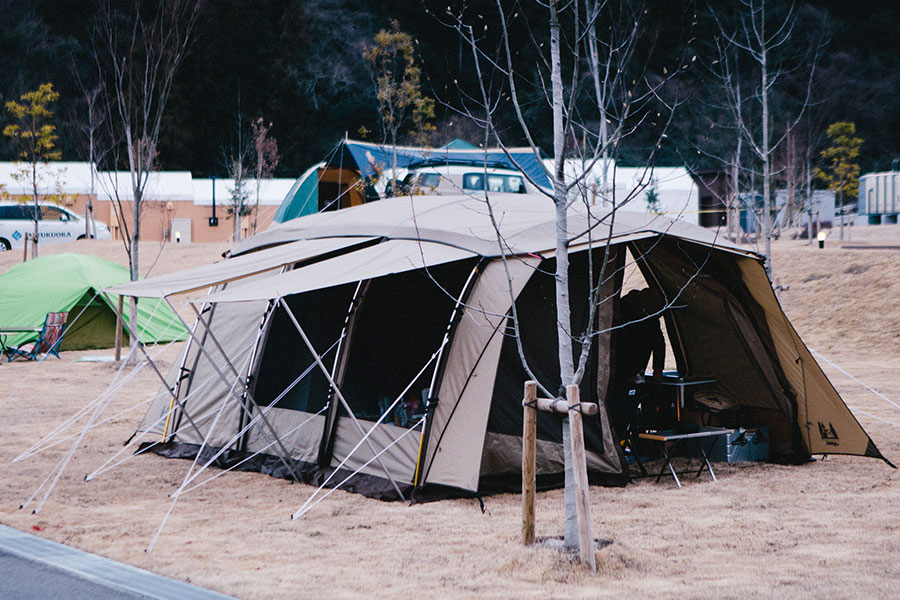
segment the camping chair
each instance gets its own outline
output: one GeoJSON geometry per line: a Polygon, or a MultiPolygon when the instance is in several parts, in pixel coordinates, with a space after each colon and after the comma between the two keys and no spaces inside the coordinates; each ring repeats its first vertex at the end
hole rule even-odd
{"type": "Polygon", "coordinates": [[[68,312],[59,312],[55,313],[48,313],[38,338],[35,342],[21,346],[9,348],[9,362],[18,357],[23,357],[30,360],[42,360],[51,354],[59,358],[58,352],[62,339],[68,312]],[[43,353],[43,357],[38,359],[38,355],[43,353]]]}

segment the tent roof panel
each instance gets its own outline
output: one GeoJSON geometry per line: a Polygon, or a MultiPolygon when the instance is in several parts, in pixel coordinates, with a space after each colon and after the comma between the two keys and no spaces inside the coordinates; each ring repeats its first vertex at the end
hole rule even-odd
{"type": "Polygon", "coordinates": [[[270,299],[423,268],[475,257],[474,253],[440,244],[403,240],[392,240],[287,272],[279,276],[232,287],[192,301],[196,303],[217,302],[234,302],[270,299]]]}
{"type": "MultiPolygon", "coordinates": [[[[492,197],[490,212],[483,197],[455,196],[421,196],[392,198],[342,210],[325,212],[275,225],[266,231],[237,245],[231,252],[234,256],[262,247],[305,239],[351,235],[381,237],[392,239],[418,239],[451,245],[485,256],[494,256],[552,251],[556,246],[556,210],[552,200],[542,196],[515,195],[492,197]],[[502,249],[498,241],[498,229],[503,242],[502,249]]],[[[657,215],[623,211],[596,215],[590,214],[579,204],[569,208],[568,223],[570,239],[585,239],[589,229],[594,240],[614,239],[640,232],[671,235],[697,242],[747,254],[748,252],[718,236],[717,232],[657,215]]]]}
{"type": "Polygon", "coordinates": [[[185,293],[244,278],[256,274],[277,269],[310,258],[373,240],[371,237],[343,237],[337,238],[299,241],[236,257],[232,259],[147,279],[128,283],[110,288],[107,291],[128,296],[147,297],[163,297],[180,293],[185,293]]]}

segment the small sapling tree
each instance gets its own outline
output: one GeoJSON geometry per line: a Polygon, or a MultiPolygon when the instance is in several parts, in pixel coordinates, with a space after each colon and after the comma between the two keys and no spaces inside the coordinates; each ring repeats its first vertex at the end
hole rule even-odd
{"type": "Polygon", "coordinates": [[[374,45],[365,48],[363,54],[374,80],[378,105],[378,120],[382,143],[393,148],[390,165],[388,165],[391,188],[395,188],[399,170],[396,148],[402,134],[408,134],[411,140],[421,145],[426,145],[429,136],[436,128],[428,121],[434,117],[434,100],[421,93],[421,70],[416,64],[413,38],[408,34],[401,31],[397,20],[391,20],[391,30],[381,30],[376,34],[374,45]]]}
{"type": "Polygon", "coordinates": [[[858,180],[860,169],[858,162],[859,153],[863,140],[856,136],[856,125],[851,122],[835,122],[827,128],[827,135],[831,141],[831,145],[819,154],[825,165],[818,175],[836,195],[836,205],[840,213],[840,239],[844,240],[844,224],[845,218],[844,201],[846,197],[856,197],[858,193],[858,180]]]}
{"type": "Polygon", "coordinates": [[[23,168],[13,177],[30,187],[32,209],[30,213],[33,220],[32,257],[37,258],[39,254],[40,199],[42,195],[47,195],[46,182],[48,175],[46,168],[48,162],[61,159],[61,153],[55,149],[57,137],[55,125],[50,121],[53,113],[49,105],[59,99],[59,94],[53,90],[51,83],[44,83],[37,90],[23,94],[20,98],[21,103],[13,100],[7,102],[5,108],[15,121],[4,128],[4,135],[15,140],[19,150],[18,156],[23,162],[23,168]]]}

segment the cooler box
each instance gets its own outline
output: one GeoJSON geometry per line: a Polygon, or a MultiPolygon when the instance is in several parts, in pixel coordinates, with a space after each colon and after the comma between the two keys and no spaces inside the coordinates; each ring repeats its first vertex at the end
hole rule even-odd
{"type": "Polygon", "coordinates": [[[711,462],[725,462],[732,463],[765,460],[769,459],[769,445],[768,428],[764,426],[749,428],[738,427],[731,433],[717,440],[714,446],[708,452],[708,457],[711,462]]]}

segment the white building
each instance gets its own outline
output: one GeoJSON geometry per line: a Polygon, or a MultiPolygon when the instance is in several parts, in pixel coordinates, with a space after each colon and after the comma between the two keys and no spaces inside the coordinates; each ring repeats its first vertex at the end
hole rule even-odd
{"type": "MultiPolygon", "coordinates": [[[[588,174],[583,178],[585,190],[596,203],[610,207],[614,205],[629,211],[655,213],[694,224],[699,224],[700,209],[698,187],[685,167],[620,167],[610,160],[606,172],[606,186],[604,190],[604,167],[602,159],[591,165],[576,159],[568,159],[566,163],[566,174],[569,181],[573,181],[588,169],[588,174]],[[651,195],[656,195],[656,202],[652,207],[648,200],[651,195]]],[[[545,163],[549,169],[553,170],[553,160],[547,159],[545,163]]],[[[580,190],[574,189],[572,195],[578,194],[580,190]]]]}
{"type": "Polygon", "coordinates": [[[900,213],[900,170],[887,172],[869,173],[859,177],[859,192],[857,212],[857,216],[853,223],[860,225],[895,224],[898,222],[898,213],[900,213]]]}

